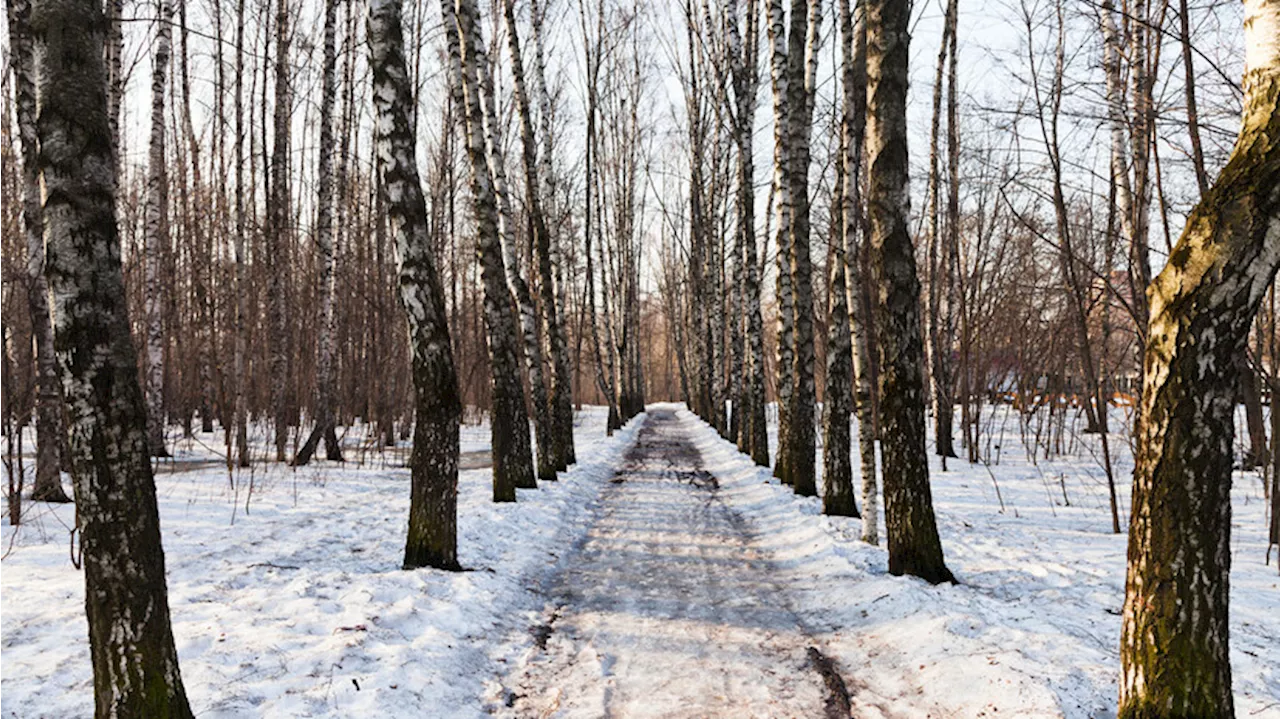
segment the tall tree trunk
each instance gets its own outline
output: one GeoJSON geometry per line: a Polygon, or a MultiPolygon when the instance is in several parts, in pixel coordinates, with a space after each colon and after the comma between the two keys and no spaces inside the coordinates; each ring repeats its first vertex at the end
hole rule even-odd
{"type": "Polygon", "coordinates": [[[938,400],[937,423],[938,452],[942,456],[944,470],[946,457],[956,457],[952,437],[954,406],[954,375],[952,370],[951,357],[956,327],[955,316],[956,295],[960,295],[960,310],[966,309],[963,280],[960,276],[960,223],[959,196],[960,146],[957,89],[958,1],[952,0],[951,5],[948,83],[947,97],[948,197],[946,210],[944,284],[941,311],[941,352],[938,358],[938,378],[943,390],[938,400]]]}
{"type": "Polygon", "coordinates": [[[1151,286],[1151,319],[1144,359],[1144,387],[1136,459],[1121,643],[1120,717],[1234,717],[1228,637],[1232,448],[1238,367],[1234,359],[1245,351],[1252,320],[1280,261],[1280,129],[1280,1],[1248,0],[1245,5],[1246,62],[1242,127],[1226,167],[1192,213],[1166,267],[1151,286]]]}
{"type": "MultiPolygon", "coordinates": [[[[560,277],[559,239],[548,228],[546,249],[537,249],[540,293],[548,342],[548,355],[555,364],[550,403],[553,416],[553,444],[558,470],[563,470],[576,461],[573,433],[572,371],[570,365],[566,325],[568,309],[565,284],[560,277]]],[[[551,120],[551,100],[546,81],[543,41],[544,15],[538,0],[530,0],[532,32],[534,41],[534,91],[539,107],[539,136],[541,140],[541,151],[538,157],[539,179],[546,187],[538,187],[548,201],[544,208],[544,221],[555,198],[555,175],[552,163],[554,148],[551,120]]]]}
{"type": "MultiPolygon", "coordinates": [[[[840,0],[838,21],[841,52],[841,97],[840,154],[837,160],[837,180],[833,203],[837,210],[833,215],[832,251],[829,261],[831,278],[829,283],[827,364],[824,411],[824,514],[859,517],[855,500],[850,459],[851,449],[849,426],[854,399],[855,377],[850,299],[848,289],[849,259],[857,242],[858,219],[860,212],[860,163],[865,123],[865,102],[860,102],[858,95],[865,90],[859,81],[859,65],[865,61],[865,46],[856,41],[851,0],[840,0]]],[[[872,482],[875,475],[873,446],[872,482]]]]}
{"type": "Polygon", "coordinates": [[[125,88],[124,62],[123,17],[124,0],[105,0],[103,4],[106,12],[105,22],[107,23],[104,56],[106,68],[107,110],[111,141],[114,152],[114,161],[118,162],[124,151],[119,123],[125,88]]]}
{"type": "Polygon", "coordinates": [[[854,28],[852,76],[844,76],[846,99],[851,104],[852,140],[842,161],[847,169],[843,213],[847,271],[849,316],[853,355],[854,403],[858,424],[859,461],[862,480],[862,540],[871,544],[878,544],[878,520],[879,495],[877,483],[876,433],[871,344],[870,339],[873,330],[866,278],[868,264],[864,262],[867,252],[865,204],[862,195],[865,179],[863,170],[866,118],[866,70],[867,28],[865,3],[858,2],[859,14],[854,28]]]}
{"type": "MultiPolygon", "coordinates": [[[[604,17],[602,3],[597,9],[595,36],[590,37],[584,3],[584,11],[581,19],[584,46],[587,50],[587,97],[585,181],[584,246],[586,282],[585,290],[586,300],[584,310],[589,322],[597,388],[605,398],[608,405],[606,432],[610,434],[622,426],[612,383],[612,369],[605,367],[613,348],[602,345],[595,307],[596,300],[595,273],[592,244],[600,242],[598,198],[598,157],[596,123],[599,99],[598,88],[604,38],[604,17]]],[[[602,267],[602,299],[607,294],[607,282],[603,281],[604,271],[602,267]]],[[[612,343],[611,333],[605,336],[612,343]]]]}
{"type": "MultiPolygon", "coordinates": [[[[486,116],[482,78],[488,70],[488,61],[478,22],[478,13],[473,0],[457,0],[455,8],[449,6],[450,0],[442,0],[447,33],[450,37],[450,62],[459,72],[465,101],[467,150],[470,159],[473,208],[477,223],[477,253],[481,266],[492,388],[492,440],[494,501],[516,501],[516,487],[529,486],[535,482],[529,439],[529,430],[519,369],[519,335],[503,257],[498,199],[487,147],[497,144],[486,140],[486,116]]],[[[488,128],[490,135],[496,128],[496,120],[488,128]]]]}
{"type": "Polygon", "coordinates": [[[70,502],[61,484],[61,451],[63,443],[62,405],[48,300],[48,287],[45,277],[45,254],[38,153],[35,61],[30,28],[31,0],[7,0],[11,61],[15,86],[16,112],[22,158],[22,212],[28,304],[36,354],[36,474],[31,498],[36,501],[70,502]]]}
{"type": "Polygon", "coordinates": [[[157,503],[148,449],[146,405],[137,378],[137,357],[130,335],[115,209],[116,175],[104,82],[102,4],[93,0],[39,0],[30,18],[39,66],[39,162],[45,193],[46,273],[56,308],[55,349],[60,360],[70,431],[70,446],[83,553],[96,716],[191,717],[171,629],[157,503]]]}
{"type": "Polygon", "coordinates": [[[704,172],[707,133],[706,102],[701,82],[704,70],[697,38],[697,20],[693,3],[686,1],[684,5],[686,43],[688,50],[688,76],[685,100],[689,141],[689,252],[690,304],[697,372],[694,411],[710,424],[718,427],[713,387],[716,377],[713,352],[712,308],[708,305],[712,300],[709,284],[712,264],[709,258],[712,233],[709,228],[707,189],[704,172]]]}
{"type": "Polygon", "coordinates": [[[271,400],[274,413],[276,462],[284,462],[290,421],[289,402],[289,373],[290,331],[287,304],[289,235],[291,231],[290,188],[291,101],[289,59],[289,41],[290,37],[288,0],[277,0],[276,29],[274,132],[272,150],[268,213],[267,248],[269,271],[268,296],[271,334],[270,354],[271,400]]]}
{"type": "MultiPolygon", "coordinates": [[[[536,470],[539,479],[555,480],[557,468],[556,456],[552,446],[553,427],[548,389],[544,373],[543,329],[532,291],[520,272],[514,215],[511,209],[510,190],[506,181],[499,111],[495,101],[490,74],[487,70],[482,77],[485,86],[486,120],[489,124],[489,154],[500,207],[500,215],[507,279],[517,303],[525,346],[524,350],[534,417],[534,427],[537,440],[536,470]]],[[[540,233],[545,241],[546,225],[542,218],[536,162],[537,145],[532,133],[532,124],[513,0],[506,0],[503,4],[509,50],[511,54],[522,147],[522,157],[526,178],[526,228],[530,236],[530,245],[536,250],[540,233]]]]}
{"type": "Polygon", "coordinates": [[[1125,19],[1128,26],[1131,94],[1132,108],[1131,124],[1132,170],[1133,174],[1130,261],[1131,293],[1140,343],[1145,344],[1145,332],[1149,322],[1149,310],[1146,290],[1152,281],[1148,245],[1150,207],[1152,191],[1149,166],[1154,128],[1154,114],[1153,91],[1155,81],[1154,62],[1149,65],[1150,49],[1150,38],[1160,38],[1160,32],[1154,31],[1147,0],[1131,0],[1126,9],[1125,19]]]}
{"type": "MultiPolygon", "coordinates": [[[[541,306],[541,329],[537,367],[541,374],[544,358],[550,362],[549,387],[539,419],[538,459],[539,479],[554,480],[558,471],[567,467],[566,456],[573,453],[563,445],[572,446],[572,426],[559,427],[556,416],[562,401],[560,394],[568,394],[567,360],[561,338],[559,309],[556,305],[555,287],[551,258],[551,238],[543,203],[544,184],[538,156],[538,142],[534,131],[531,102],[527,88],[513,0],[505,0],[505,11],[520,127],[525,175],[526,200],[533,261],[541,306]],[[566,363],[565,378],[561,378],[559,366],[562,360],[566,363]]],[[[538,25],[541,21],[535,5],[533,22],[538,25]]],[[[539,48],[535,61],[541,63],[539,48]]],[[[530,362],[535,357],[531,349],[530,362]]]]}
{"type": "Polygon", "coordinates": [[[741,300],[743,304],[744,338],[743,380],[735,400],[735,414],[741,413],[738,447],[750,455],[758,466],[769,466],[764,374],[765,368],[759,263],[754,222],[754,166],[752,142],[758,83],[759,0],[747,0],[745,46],[739,38],[737,20],[738,0],[731,0],[729,10],[730,58],[736,104],[736,124],[734,128],[738,163],[737,209],[738,217],[738,241],[741,245],[743,272],[741,300]]]}
{"type": "Polygon", "coordinates": [[[320,145],[318,174],[316,244],[320,269],[320,306],[318,316],[315,410],[315,427],[295,457],[294,464],[301,466],[309,462],[323,436],[326,446],[326,459],[333,461],[343,461],[335,430],[333,386],[333,351],[335,275],[333,157],[334,138],[333,119],[336,91],[336,26],[337,0],[325,0],[321,111],[320,116],[320,145]]]}
{"type": "MultiPolygon", "coordinates": [[[[244,117],[244,46],[245,0],[237,0],[237,19],[235,41],[236,50],[235,111],[235,198],[235,227],[233,240],[235,300],[235,338],[233,354],[233,423],[238,467],[250,466],[250,455],[247,432],[246,366],[249,336],[247,295],[248,285],[246,246],[248,231],[244,169],[245,160],[244,143],[245,138],[244,117]]],[[[232,441],[228,438],[227,443],[229,447],[232,441]]]]}
{"type": "Polygon", "coordinates": [[[1128,132],[1129,122],[1124,100],[1125,89],[1122,74],[1122,46],[1115,23],[1113,0],[1103,0],[1100,9],[1100,20],[1103,36],[1103,66],[1106,78],[1107,113],[1110,131],[1111,169],[1111,181],[1114,187],[1116,213],[1119,218],[1125,242],[1132,246],[1134,235],[1133,218],[1133,204],[1128,145],[1128,132]]]}
{"type": "Polygon", "coordinates": [[[441,283],[431,249],[426,204],[421,189],[414,150],[413,95],[406,71],[400,0],[370,0],[368,32],[375,112],[375,144],[378,166],[388,192],[386,211],[394,243],[401,301],[406,310],[411,347],[415,408],[413,447],[411,458],[411,504],[404,565],[407,569],[426,566],[454,570],[460,569],[457,559],[457,496],[459,432],[461,405],[441,283]]]}
{"type": "MultiPolygon", "coordinates": [[[[929,372],[935,431],[935,451],[942,459],[942,469],[946,469],[946,458],[956,456],[952,440],[953,398],[950,359],[952,344],[950,313],[950,296],[953,285],[950,236],[954,223],[948,211],[946,239],[940,231],[940,203],[941,185],[939,161],[939,148],[943,78],[955,42],[956,22],[958,10],[956,0],[947,0],[943,36],[938,55],[933,92],[933,115],[931,124],[927,214],[929,290],[928,298],[929,372]]],[[[948,99],[948,148],[953,147],[952,137],[955,130],[953,113],[954,87],[953,83],[948,99]]],[[[948,210],[954,198],[949,185],[948,210]]]]}
{"type": "Polygon", "coordinates": [[[795,344],[791,417],[792,428],[788,435],[788,471],[795,492],[803,497],[817,495],[815,457],[815,416],[816,394],[815,378],[814,305],[810,251],[810,202],[808,188],[808,176],[810,161],[810,136],[816,87],[816,71],[822,2],[815,0],[792,0],[787,53],[793,80],[788,86],[788,96],[793,109],[799,112],[791,117],[792,151],[789,173],[792,206],[790,248],[792,286],[794,297],[795,344]]]}
{"type": "Polygon", "coordinates": [[[794,382],[795,330],[794,319],[795,309],[791,269],[792,264],[791,229],[794,203],[788,168],[792,165],[791,116],[796,109],[790,101],[789,85],[795,82],[789,61],[783,0],[768,0],[768,37],[771,50],[770,74],[773,97],[774,125],[774,183],[776,219],[777,264],[775,297],[778,305],[776,406],[778,415],[777,456],[773,474],[785,484],[790,484],[790,436],[793,426],[791,411],[794,382]]]}
{"type": "Polygon", "coordinates": [[[145,222],[145,243],[144,250],[146,378],[147,432],[149,451],[153,457],[170,457],[165,445],[165,347],[164,302],[162,295],[164,254],[169,251],[168,179],[166,152],[165,107],[166,78],[171,52],[171,22],[173,7],[168,0],[157,0],[156,41],[153,58],[151,116],[145,222]]]}
{"type": "Polygon", "coordinates": [[[908,199],[908,165],[906,111],[909,7],[890,0],[867,0],[868,142],[869,176],[868,210],[872,261],[880,288],[877,300],[877,345],[880,361],[880,414],[883,430],[884,497],[890,573],[915,575],[933,583],[955,581],[944,562],[932,502],[925,445],[924,395],[921,366],[923,352],[920,328],[920,290],[911,238],[907,229],[908,199]]]}

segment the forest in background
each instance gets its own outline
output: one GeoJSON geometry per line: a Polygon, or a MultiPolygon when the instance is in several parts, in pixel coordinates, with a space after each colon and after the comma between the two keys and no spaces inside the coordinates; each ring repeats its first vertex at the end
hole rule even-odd
{"type": "MultiPolygon", "coordinates": [[[[259,463],[342,459],[338,431],[360,423],[370,444],[414,437],[414,495],[405,565],[456,568],[456,496],[458,419],[490,419],[495,502],[573,464],[573,405],[606,404],[611,433],[655,400],[680,400],[803,497],[821,493],[826,514],[864,517],[864,540],[877,542],[878,475],[882,475],[890,572],[948,582],[927,482],[925,406],[940,457],[985,464],[992,450],[983,408],[1006,404],[1039,426],[1029,453],[1062,454],[1068,422],[1098,436],[1114,534],[1131,526],[1125,667],[1152,662],[1150,636],[1184,637],[1168,615],[1169,590],[1141,578],[1202,571],[1223,580],[1182,601],[1198,606],[1187,657],[1177,659],[1204,687],[1158,688],[1190,706],[1231,700],[1224,641],[1229,497],[1213,478],[1257,467],[1273,508],[1280,463],[1280,414],[1264,410],[1280,377],[1275,328],[1276,3],[1223,3],[1026,1],[973,16],[990,41],[974,40],[957,0],[914,7],[842,2],[618,3],[389,3],[107,2],[103,29],[76,33],[103,47],[104,153],[111,177],[94,176],[96,225],[121,260],[122,297],[110,293],[114,270],[55,218],[80,185],[54,129],[78,126],[62,104],[47,28],[69,4],[10,1],[3,124],[5,400],[10,498],[22,494],[21,428],[37,425],[34,499],[65,502],[59,469],[90,485],[116,473],[152,475],[132,458],[93,455],[103,420],[146,431],[146,454],[165,458],[177,437],[221,430],[228,472],[259,463]],[[1134,490],[1132,515],[1121,516],[1109,407],[1136,407],[1134,490]],[[145,423],[108,402],[85,380],[104,368],[138,375],[145,423]],[[111,348],[105,365],[57,365],[78,341],[111,348]],[[272,449],[254,457],[249,425],[269,424],[272,449]],[[1244,404],[1247,440],[1234,447],[1234,406],[1244,404]],[[934,55],[906,41],[935,28],[934,55]],[[780,437],[770,457],[769,412],[776,412],[780,437]],[[106,284],[78,283],[78,272],[103,273],[106,284]],[[1179,531],[1172,517],[1196,517],[1196,528],[1179,531]]],[[[1140,671],[1121,682],[1124,701],[1151,703],[1140,671]]],[[[110,550],[148,541],[146,520],[110,550]]],[[[10,523],[20,523],[21,502],[9,501],[10,523]]],[[[1269,539],[1280,544],[1274,509],[1269,539]]]]}

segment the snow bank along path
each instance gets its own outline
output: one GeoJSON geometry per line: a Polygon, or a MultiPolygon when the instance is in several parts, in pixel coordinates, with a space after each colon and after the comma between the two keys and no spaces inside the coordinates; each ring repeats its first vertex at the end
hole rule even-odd
{"type": "MultiPolygon", "coordinates": [[[[157,478],[172,617],[183,677],[196,714],[203,719],[280,717],[430,717],[434,719],[477,719],[488,716],[484,698],[532,639],[527,629],[538,622],[544,598],[533,589],[584,532],[595,501],[632,443],[640,417],[606,439],[604,408],[590,407],[576,414],[575,431],[579,463],[537,490],[519,490],[519,503],[491,502],[491,471],[485,467],[460,473],[459,551],[466,573],[400,569],[407,514],[409,471],[401,466],[317,461],[301,469],[265,462],[244,473],[238,495],[229,490],[226,470],[218,461],[219,433],[175,442],[176,464],[208,467],[172,473],[165,462],[157,478]],[[244,513],[245,489],[251,472],[257,479],[250,512],[244,513]]],[[[93,701],[82,575],[69,561],[66,528],[74,522],[72,505],[35,505],[23,527],[0,526],[4,549],[0,684],[3,718],[92,717],[93,701]]],[[[464,425],[461,449],[474,455],[488,451],[489,426],[464,425]]],[[[255,455],[267,453],[270,433],[258,431],[255,455]]],[[[348,458],[360,456],[360,446],[348,443],[348,458]]]]}
{"type": "Polygon", "coordinates": [[[636,442],[602,496],[594,520],[579,546],[562,561],[560,572],[550,586],[545,624],[535,633],[536,641],[508,681],[505,712],[514,717],[793,717],[850,716],[843,687],[792,610],[768,554],[755,545],[743,520],[720,500],[716,477],[704,470],[691,427],[677,418],[675,407],[651,406],[636,442]]]}

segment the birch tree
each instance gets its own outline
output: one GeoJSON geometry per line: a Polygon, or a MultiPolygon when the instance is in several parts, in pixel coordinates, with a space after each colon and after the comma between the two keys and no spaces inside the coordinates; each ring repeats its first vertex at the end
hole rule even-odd
{"type": "Polygon", "coordinates": [[[318,320],[315,409],[315,426],[295,458],[294,465],[307,465],[322,436],[326,446],[326,458],[332,461],[342,461],[342,456],[334,425],[333,390],[333,358],[335,255],[334,238],[333,118],[336,90],[336,26],[337,0],[325,0],[322,86],[316,227],[316,247],[320,268],[320,304],[318,320]]]}
{"type": "MultiPolygon", "coordinates": [[[[555,480],[557,471],[567,467],[566,454],[573,454],[564,445],[572,446],[572,427],[562,436],[557,430],[556,414],[562,401],[560,394],[570,392],[567,377],[567,361],[561,335],[559,309],[556,305],[555,286],[552,268],[550,231],[543,205],[543,171],[539,164],[538,141],[534,131],[531,101],[525,77],[523,56],[515,13],[514,0],[505,0],[504,9],[520,127],[529,233],[541,307],[541,328],[534,336],[540,343],[528,350],[531,381],[536,367],[540,382],[545,358],[551,364],[543,406],[537,409],[539,392],[534,390],[535,406],[540,427],[538,443],[538,476],[543,480],[555,480]],[[561,377],[560,364],[566,362],[565,377],[561,377]]],[[[535,6],[533,23],[542,23],[535,6]]]]}
{"type": "Polygon", "coordinates": [[[862,138],[865,121],[857,115],[865,112],[865,106],[859,107],[858,52],[850,0],[839,0],[838,25],[841,53],[841,106],[839,150],[835,191],[829,272],[827,360],[824,412],[824,438],[823,445],[824,479],[823,510],[826,515],[859,516],[854,497],[850,457],[851,445],[849,429],[855,383],[850,299],[847,280],[852,250],[856,245],[860,207],[859,191],[862,138]]]}
{"type": "Polygon", "coordinates": [[[232,430],[235,436],[236,464],[240,467],[247,467],[251,464],[247,433],[246,380],[246,358],[249,338],[247,297],[248,289],[246,251],[246,243],[248,230],[244,171],[245,159],[244,60],[245,0],[237,0],[235,40],[234,156],[234,168],[235,180],[234,205],[235,223],[233,241],[234,283],[236,292],[234,314],[232,427],[227,430],[228,465],[231,465],[232,430]]]}
{"type": "Polygon", "coordinates": [[[744,338],[741,391],[734,399],[734,415],[740,415],[738,446],[760,466],[769,466],[764,375],[765,369],[763,317],[761,310],[761,269],[757,251],[754,203],[754,165],[752,140],[759,82],[758,58],[760,13],[758,0],[747,0],[745,44],[739,37],[737,13],[739,1],[731,0],[726,14],[729,37],[729,55],[736,106],[733,130],[737,147],[738,170],[737,207],[738,226],[735,241],[740,244],[742,267],[742,292],[744,338]]]}
{"type": "Polygon", "coordinates": [[[452,8],[447,0],[442,0],[446,33],[450,38],[450,63],[459,72],[464,100],[467,153],[470,161],[473,209],[476,218],[477,250],[485,296],[484,305],[492,385],[492,440],[494,501],[516,501],[516,487],[529,487],[535,483],[529,439],[529,431],[519,367],[519,336],[503,255],[498,200],[488,148],[497,144],[485,137],[496,129],[496,117],[492,125],[487,123],[482,79],[488,70],[488,60],[478,21],[478,12],[472,0],[458,0],[452,8]]]}
{"type": "Polygon", "coordinates": [[[45,251],[39,170],[35,60],[30,26],[31,0],[7,0],[11,62],[13,72],[16,116],[22,159],[22,217],[24,238],[27,305],[30,313],[36,357],[36,472],[31,496],[34,501],[70,502],[61,484],[62,404],[48,300],[48,286],[45,277],[45,251]]]}
{"type": "Polygon", "coordinates": [[[404,559],[405,569],[427,566],[452,570],[462,569],[457,560],[457,482],[461,405],[442,288],[429,233],[426,202],[421,189],[414,150],[413,95],[405,60],[400,0],[370,0],[368,35],[375,112],[374,137],[378,167],[386,185],[386,215],[394,243],[400,297],[407,314],[411,351],[415,405],[409,526],[404,559]]]}
{"type": "Polygon", "coordinates": [[[795,346],[794,315],[795,309],[791,273],[791,225],[793,213],[792,189],[787,168],[791,165],[790,148],[791,144],[790,117],[795,108],[789,101],[789,85],[803,81],[795,76],[797,71],[788,60],[784,6],[782,0],[769,0],[767,15],[773,114],[774,121],[773,178],[774,209],[776,213],[775,237],[777,252],[775,297],[778,307],[777,329],[776,386],[778,425],[778,450],[773,473],[785,484],[790,484],[790,435],[793,425],[791,415],[795,346]]]}
{"type": "MultiPolygon", "coordinates": [[[[525,357],[535,415],[534,425],[538,440],[540,462],[551,458],[545,451],[549,443],[549,418],[545,383],[542,374],[542,358],[537,313],[528,284],[520,273],[519,254],[516,241],[514,212],[511,207],[511,193],[506,176],[506,164],[500,112],[493,88],[493,73],[486,54],[481,55],[478,69],[484,113],[486,150],[498,212],[498,225],[504,271],[518,329],[524,340],[524,353],[520,352],[518,339],[515,352],[514,386],[518,391],[518,408],[512,424],[518,429],[513,434],[513,455],[532,456],[528,430],[529,422],[519,370],[521,353],[525,357]]],[[[533,476],[522,473],[515,480],[519,488],[532,488],[536,486],[533,476]]],[[[539,464],[539,471],[554,475],[554,464],[539,464]]],[[[477,33],[479,28],[477,12],[477,33]]]]}
{"type": "Polygon", "coordinates": [[[955,581],[944,561],[933,509],[925,447],[924,391],[921,368],[923,352],[920,328],[920,290],[913,245],[906,225],[909,208],[906,109],[908,71],[909,9],[905,4],[886,0],[867,0],[867,144],[869,183],[867,202],[872,261],[878,286],[876,331],[880,365],[880,420],[882,424],[885,514],[888,539],[888,568],[893,575],[910,574],[934,583],[955,581]]]}
{"type": "Polygon", "coordinates": [[[171,23],[173,8],[169,0],[157,0],[156,40],[153,61],[151,91],[151,122],[145,219],[144,273],[145,277],[145,318],[147,433],[151,456],[166,457],[170,454],[165,446],[165,335],[162,267],[169,244],[168,178],[166,150],[165,107],[166,80],[171,52],[171,23]]]}
{"type": "Polygon", "coordinates": [[[274,75],[274,127],[270,169],[266,246],[269,280],[267,291],[270,332],[271,405],[274,415],[274,440],[276,461],[285,462],[290,416],[288,403],[290,335],[287,303],[288,273],[288,248],[292,225],[290,186],[291,103],[289,55],[290,51],[289,0],[278,0],[276,10],[276,49],[274,75]]]}
{"type": "Polygon", "coordinates": [[[862,192],[865,184],[864,161],[867,106],[867,74],[866,70],[867,28],[865,2],[858,1],[856,22],[853,26],[853,60],[843,69],[844,107],[850,118],[850,140],[841,161],[846,168],[842,211],[844,242],[846,251],[849,319],[853,358],[854,406],[857,417],[862,503],[862,540],[872,544],[878,544],[878,518],[879,492],[877,483],[876,440],[876,422],[873,398],[872,363],[870,338],[873,330],[868,292],[869,284],[864,276],[868,265],[862,261],[869,244],[866,238],[866,210],[862,192]]]}
{"type": "Polygon", "coordinates": [[[1168,262],[1150,288],[1151,310],[1144,357],[1142,406],[1138,428],[1121,641],[1120,717],[1234,717],[1228,637],[1232,454],[1238,366],[1233,359],[1245,351],[1252,321],[1280,263],[1280,145],[1274,139],[1280,136],[1280,1],[1246,0],[1244,28],[1246,54],[1242,124],[1226,167],[1192,212],[1168,262]]]}
{"type": "Polygon", "coordinates": [[[775,182],[778,186],[778,294],[780,307],[778,404],[779,408],[779,458],[774,472],[785,482],[793,485],[798,495],[816,495],[814,416],[815,405],[812,270],[809,254],[810,210],[807,178],[810,158],[809,141],[814,100],[821,2],[792,0],[789,21],[784,16],[781,0],[771,0],[768,13],[775,123],[775,182]]]}
{"type": "MultiPolygon", "coordinates": [[[[950,310],[953,279],[950,256],[952,243],[943,238],[940,229],[940,211],[941,174],[939,163],[940,122],[943,112],[943,76],[954,45],[958,10],[956,0],[947,0],[943,34],[937,60],[933,91],[933,110],[931,123],[926,224],[929,281],[928,300],[928,351],[932,404],[934,417],[936,454],[942,458],[942,466],[945,471],[947,458],[956,456],[952,439],[953,396],[950,363],[952,344],[950,310]]],[[[948,148],[953,147],[954,119],[950,110],[954,100],[954,86],[948,104],[948,148]]],[[[946,232],[950,234],[956,222],[948,212],[946,232]]]]}
{"type": "MultiPolygon", "coordinates": [[[[561,242],[552,223],[548,222],[546,248],[537,248],[540,292],[548,345],[548,355],[555,364],[550,403],[552,411],[557,469],[562,470],[576,462],[573,432],[572,372],[570,367],[567,328],[569,322],[566,283],[560,273],[563,267],[559,249],[561,242]]],[[[540,186],[540,192],[545,193],[548,202],[543,208],[549,215],[556,199],[556,176],[553,161],[555,147],[551,121],[552,103],[546,80],[544,43],[545,7],[537,0],[530,0],[532,35],[534,43],[533,92],[537,99],[540,147],[538,155],[538,179],[546,186],[540,186]]]]}
{"type": "MultiPolygon", "coordinates": [[[[587,0],[581,0],[580,11],[581,30],[586,56],[585,60],[587,105],[586,117],[584,237],[586,316],[588,321],[597,388],[605,396],[608,406],[606,432],[610,434],[622,426],[613,377],[611,332],[606,328],[603,334],[610,344],[603,344],[596,309],[596,282],[595,261],[591,248],[601,246],[599,210],[597,119],[599,108],[599,79],[605,44],[605,20],[603,2],[598,3],[595,9],[595,33],[589,28],[587,0]]],[[[601,294],[601,300],[607,301],[607,288],[601,294]]]]}
{"type": "Polygon", "coordinates": [[[116,172],[105,88],[103,17],[101,4],[92,0],[37,0],[31,18],[39,76],[39,166],[45,191],[43,212],[47,252],[46,274],[53,300],[54,340],[66,400],[75,493],[80,524],[96,717],[191,717],[171,629],[158,511],[147,436],[147,409],[137,377],[137,356],[130,335],[116,216],[116,172]]]}

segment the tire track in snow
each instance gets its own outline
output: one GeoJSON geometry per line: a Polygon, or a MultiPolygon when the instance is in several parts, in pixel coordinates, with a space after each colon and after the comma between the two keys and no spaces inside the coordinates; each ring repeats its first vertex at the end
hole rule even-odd
{"type": "Polygon", "coordinates": [[[791,609],[769,559],[753,545],[743,519],[719,501],[715,476],[702,469],[700,454],[670,408],[651,410],[635,444],[604,491],[586,540],[566,557],[551,588],[544,624],[534,629],[536,642],[507,680],[507,705],[496,710],[501,717],[829,717],[842,685],[831,664],[813,660],[812,641],[791,609]]]}

